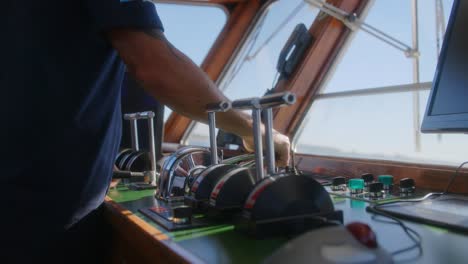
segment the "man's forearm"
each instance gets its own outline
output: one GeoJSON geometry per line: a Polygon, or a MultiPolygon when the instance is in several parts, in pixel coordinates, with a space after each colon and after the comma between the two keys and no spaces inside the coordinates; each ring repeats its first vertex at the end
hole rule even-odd
{"type": "MultiPolygon", "coordinates": [[[[207,123],[207,117],[205,106],[210,103],[228,100],[217,88],[204,72],[186,56],[171,45],[165,38],[161,31],[154,30],[144,31],[117,30],[109,33],[112,44],[118,51],[123,60],[127,65],[128,71],[140,81],[144,89],[160,101],[177,112],[195,120],[207,123]]],[[[249,116],[241,112],[229,111],[229,112],[217,114],[217,123],[219,128],[236,134],[245,137],[251,136],[251,122],[249,116]]]]}
{"type": "MultiPolygon", "coordinates": [[[[143,84],[144,89],[164,104],[181,114],[198,121],[207,123],[207,114],[205,110],[207,104],[228,100],[203,71],[186,56],[171,45],[160,31],[141,31],[120,29],[108,32],[109,39],[127,66],[128,71],[143,84]]],[[[249,116],[244,113],[232,110],[217,115],[217,127],[242,137],[247,148],[253,150],[252,127],[252,122],[249,116]]],[[[289,164],[289,139],[285,136],[274,132],[274,140],[279,166],[285,166],[289,164]]]]}

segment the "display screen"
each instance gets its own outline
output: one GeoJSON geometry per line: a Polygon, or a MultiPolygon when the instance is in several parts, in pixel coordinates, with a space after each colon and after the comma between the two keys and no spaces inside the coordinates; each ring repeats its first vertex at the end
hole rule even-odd
{"type": "Polygon", "coordinates": [[[445,40],[440,66],[437,73],[438,75],[435,83],[434,92],[432,99],[432,106],[430,112],[430,116],[439,115],[444,115],[468,113],[468,23],[468,1],[459,1],[458,7],[452,15],[453,22],[450,35],[445,40]]]}
{"type": "Polygon", "coordinates": [[[455,0],[453,4],[452,10],[448,24],[431,92],[422,124],[421,131],[425,133],[468,133],[468,26],[468,1],[464,0],[455,0]]]}

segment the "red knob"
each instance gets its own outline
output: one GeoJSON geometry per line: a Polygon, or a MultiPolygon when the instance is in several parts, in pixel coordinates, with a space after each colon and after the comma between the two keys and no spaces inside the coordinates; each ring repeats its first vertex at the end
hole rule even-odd
{"type": "Polygon", "coordinates": [[[377,243],[376,235],[368,225],[360,222],[354,222],[346,225],[347,230],[362,244],[369,248],[377,248],[378,244],[377,243]]]}

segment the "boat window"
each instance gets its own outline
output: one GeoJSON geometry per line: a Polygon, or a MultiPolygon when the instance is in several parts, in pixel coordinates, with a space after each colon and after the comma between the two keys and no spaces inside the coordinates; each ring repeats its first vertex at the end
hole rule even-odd
{"type": "Polygon", "coordinates": [[[418,1],[416,10],[412,5],[413,1],[407,0],[397,1],[374,1],[364,22],[400,42],[399,48],[369,34],[361,29],[357,30],[347,44],[340,57],[310,108],[294,141],[297,152],[317,155],[386,160],[415,163],[455,165],[466,159],[465,151],[468,146],[468,139],[467,135],[445,134],[423,134],[419,132],[434,74],[446,24],[450,13],[453,0],[418,1]]]}
{"type": "MultiPolygon", "coordinates": [[[[232,100],[249,97],[262,96],[268,89],[272,88],[276,75],[276,65],[280,51],[297,24],[304,23],[308,29],[318,14],[318,9],[311,7],[302,0],[278,0],[267,6],[254,27],[243,46],[232,63],[223,75],[218,84],[219,88],[232,100]]],[[[184,140],[185,144],[206,146],[209,144],[208,135],[208,126],[200,123],[195,123],[184,140]]]]}
{"type": "MultiPolygon", "coordinates": [[[[227,20],[226,12],[220,7],[213,5],[206,5],[176,4],[160,3],[154,0],[159,15],[163,23],[166,37],[171,43],[185,54],[197,64],[200,66],[223,28],[227,20]]],[[[166,121],[172,111],[166,107],[165,112],[164,121],[166,121]]]]}

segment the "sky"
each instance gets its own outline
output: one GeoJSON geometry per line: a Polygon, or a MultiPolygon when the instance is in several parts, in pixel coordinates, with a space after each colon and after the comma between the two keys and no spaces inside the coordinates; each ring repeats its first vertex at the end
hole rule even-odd
{"type": "MultiPolygon", "coordinates": [[[[421,148],[417,149],[415,145],[413,115],[413,92],[396,94],[365,96],[350,98],[342,98],[318,101],[312,105],[301,135],[298,141],[298,151],[311,153],[392,160],[423,163],[456,165],[467,159],[468,136],[463,134],[438,135],[432,134],[420,134],[421,148]]],[[[322,93],[413,83],[412,60],[408,59],[402,52],[361,31],[357,33],[329,81],[323,88],[322,93]]],[[[365,21],[407,44],[412,45],[411,27],[411,3],[407,0],[376,0],[365,21]]],[[[437,61],[437,54],[435,34],[435,0],[419,1],[420,61],[421,82],[432,82],[437,61]]],[[[422,122],[429,91],[419,92],[420,103],[419,114],[422,122]]],[[[445,18],[448,22],[452,1],[444,1],[445,18]]]]}
{"type": "MultiPolygon", "coordinates": [[[[346,156],[446,164],[456,164],[466,159],[467,154],[462,152],[468,147],[468,135],[421,135],[422,149],[415,149],[413,118],[413,92],[398,94],[334,99],[317,101],[312,106],[298,140],[297,151],[317,154],[346,156]]],[[[266,12],[262,25],[258,27],[258,35],[255,41],[251,41],[251,46],[245,47],[237,63],[243,65],[237,73],[232,68],[218,85],[231,99],[259,96],[272,86],[276,71],[275,67],[279,52],[295,26],[300,22],[309,27],[318,13],[317,9],[309,6],[301,0],[280,0],[270,6],[266,12]],[[282,28],[278,28],[282,23],[294,10],[299,10],[282,28]],[[251,55],[259,51],[253,60],[242,61],[247,53],[251,55]],[[274,36],[266,46],[261,46],[275,32],[274,36]]],[[[362,32],[357,33],[327,82],[322,89],[323,93],[413,83],[412,60],[408,59],[402,52],[362,32]]],[[[185,6],[166,4],[157,4],[157,8],[165,27],[165,32],[169,40],[198,64],[200,64],[226,21],[226,16],[223,10],[215,7],[201,6],[185,6]]],[[[412,41],[411,28],[411,0],[376,0],[364,21],[411,46],[412,41]]],[[[421,82],[428,82],[432,81],[437,61],[437,54],[435,34],[435,0],[419,0],[420,70],[421,82]]],[[[187,142],[196,145],[207,145],[207,126],[198,124],[187,142]]],[[[421,102],[419,111],[422,120],[429,92],[419,92],[421,102]]],[[[453,0],[443,0],[445,17],[447,22],[453,0]]]]}

